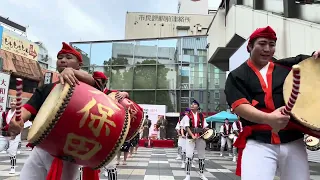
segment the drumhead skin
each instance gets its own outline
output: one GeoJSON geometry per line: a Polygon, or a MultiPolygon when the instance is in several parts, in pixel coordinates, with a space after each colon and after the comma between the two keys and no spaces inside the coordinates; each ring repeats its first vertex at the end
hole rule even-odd
{"type": "MultiPolygon", "coordinates": [[[[291,112],[292,116],[300,123],[305,126],[311,129],[316,131],[320,131],[320,121],[316,118],[318,113],[318,109],[320,106],[320,93],[317,91],[320,87],[320,59],[315,59],[311,57],[299,63],[300,71],[300,92],[297,99],[295,104],[291,112]]],[[[285,103],[288,103],[290,95],[292,90],[293,80],[293,72],[291,71],[286,78],[283,87],[283,94],[285,103]]]]}
{"type": "Polygon", "coordinates": [[[307,143],[306,141],[306,144],[309,146],[315,146],[319,144],[320,143],[319,139],[311,136],[308,136],[306,139],[307,143]],[[307,140],[308,140],[312,140],[309,142],[307,140]]]}
{"type": "Polygon", "coordinates": [[[70,162],[87,167],[98,169],[109,163],[115,156],[124,142],[129,130],[130,122],[130,114],[121,105],[102,92],[84,83],[72,87],[67,84],[63,85],[57,84],[52,90],[41,107],[35,118],[33,125],[28,134],[28,141],[32,144],[41,148],[46,151],[51,155],[70,162]]]}
{"type": "Polygon", "coordinates": [[[28,134],[27,139],[30,143],[33,143],[39,139],[42,134],[46,131],[49,126],[53,121],[60,107],[61,107],[65,97],[66,97],[70,87],[69,85],[64,86],[60,84],[57,84],[53,89],[41,107],[38,113],[39,115],[36,116],[30,129],[28,134]]]}
{"type": "Polygon", "coordinates": [[[208,140],[214,138],[216,136],[216,132],[212,129],[207,130],[205,133],[204,131],[203,139],[208,140]]]}

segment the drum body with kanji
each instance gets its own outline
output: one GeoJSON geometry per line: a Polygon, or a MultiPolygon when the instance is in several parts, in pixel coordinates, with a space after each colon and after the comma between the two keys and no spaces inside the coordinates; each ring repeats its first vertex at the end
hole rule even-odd
{"type": "Polygon", "coordinates": [[[67,84],[63,85],[57,84],[52,90],[41,107],[35,118],[28,135],[28,141],[32,144],[41,148],[54,156],[77,164],[95,169],[100,168],[111,161],[119,150],[124,141],[129,129],[129,113],[118,103],[100,91],[84,83],[72,87],[67,84]]]}
{"type": "MultiPolygon", "coordinates": [[[[126,140],[130,140],[136,136],[139,132],[142,126],[143,122],[143,117],[144,117],[143,113],[143,109],[137,104],[133,101],[127,98],[125,98],[119,101],[119,103],[126,109],[127,109],[130,115],[130,125],[129,130],[127,135],[126,140]]],[[[112,92],[108,95],[113,99],[116,100],[116,98],[115,97],[117,92],[112,92]]]]}

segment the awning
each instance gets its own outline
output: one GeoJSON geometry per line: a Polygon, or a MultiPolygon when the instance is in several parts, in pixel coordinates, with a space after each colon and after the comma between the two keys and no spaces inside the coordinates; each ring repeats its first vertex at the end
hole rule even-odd
{"type": "Polygon", "coordinates": [[[19,55],[14,54],[10,52],[6,51],[0,49],[0,56],[2,57],[3,61],[3,70],[7,72],[11,72],[15,75],[19,77],[25,78],[37,81],[41,80],[43,76],[40,66],[37,61],[26,58],[19,55]]]}
{"type": "Polygon", "coordinates": [[[214,65],[223,71],[228,71],[229,69],[229,59],[238,49],[245,41],[245,39],[240,36],[236,34],[235,34],[227,44],[226,47],[218,47],[211,57],[210,58],[208,62],[214,65]]]}

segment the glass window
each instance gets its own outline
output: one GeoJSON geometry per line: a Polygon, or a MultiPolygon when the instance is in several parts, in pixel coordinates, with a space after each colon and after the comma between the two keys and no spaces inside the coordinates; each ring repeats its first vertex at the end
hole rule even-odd
{"type": "Polygon", "coordinates": [[[111,60],[108,60],[108,64],[111,65],[116,65],[120,66],[125,65],[133,65],[134,63],[134,54],[135,42],[133,41],[124,41],[126,42],[120,41],[122,42],[113,42],[112,45],[112,56],[111,60]]]}
{"type": "Polygon", "coordinates": [[[206,69],[203,64],[191,64],[191,69],[192,75],[191,77],[192,81],[190,83],[192,84],[190,85],[192,88],[199,89],[206,88],[207,86],[207,78],[206,69]]]}
{"type": "MultiPolygon", "coordinates": [[[[205,94],[206,91],[202,90],[195,90],[194,93],[194,98],[192,99],[196,99],[200,104],[207,103],[207,96],[205,94]]],[[[203,108],[203,105],[201,105],[201,108],[203,108]]]]}
{"type": "Polygon", "coordinates": [[[157,67],[157,89],[177,89],[177,77],[178,65],[176,64],[171,65],[167,64],[158,64],[157,67]]]}
{"type": "Polygon", "coordinates": [[[162,105],[166,105],[167,107],[167,111],[170,112],[174,112],[176,108],[176,92],[173,90],[157,90],[156,93],[156,104],[162,105]]]}
{"type": "Polygon", "coordinates": [[[133,77],[134,79],[133,84],[133,88],[136,89],[156,89],[157,74],[156,71],[156,65],[136,65],[134,69],[134,73],[133,77]]]}
{"type": "Polygon", "coordinates": [[[206,64],[207,62],[207,56],[201,56],[197,57],[198,61],[197,59],[195,63],[201,63],[206,64]]]}
{"type": "Polygon", "coordinates": [[[98,66],[111,65],[110,62],[112,58],[112,42],[108,42],[106,43],[93,43],[91,46],[91,52],[90,57],[91,55],[90,62],[91,66],[98,66]]]}
{"type": "Polygon", "coordinates": [[[133,84],[133,69],[135,69],[131,66],[121,67],[123,66],[114,66],[110,67],[103,67],[105,68],[105,72],[110,75],[109,79],[110,83],[110,89],[123,90],[129,90],[133,88],[132,86],[133,84]]]}
{"type": "Polygon", "coordinates": [[[219,92],[215,92],[214,95],[215,99],[219,99],[220,97],[220,93],[219,92]]]}
{"type": "Polygon", "coordinates": [[[89,66],[91,64],[90,61],[90,54],[91,44],[87,43],[78,43],[80,44],[76,43],[78,44],[73,44],[71,45],[75,48],[74,49],[81,53],[83,61],[83,66],[89,66]]]}
{"type": "Polygon", "coordinates": [[[166,39],[164,40],[159,40],[158,43],[158,57],[157,55],[158,64],[169,64],[178,63],[179,61],[178,47],[180,47],[178,43],[182,42],[177,39],[166,39]]]}
{"type": "Polygon", "coordinates": [[[191,82],[190,71],[190,67],[188,66],[180,66],[181,69],[180,70],[181,74],[180,72],[180,88],[183,89],[187,89],[191,88],[189,86],[190,80],[191,82]]]}
{"type": "Polygon", "coordinates": [[[219,79],[220,78],[220,74],[216,73],[215,72],[214,77],[215,79],[219,79]]]}
{"type": "MultiPolygon", "coordinates": [[[[158,50],[157,43],[158,45],[158,40],[150,40],[146,41],[136,41],[136,44],[134,50],[134,60],[135,64],[157,64],[157,58],[158,50]]],[[[168,54],[164,55],[165,56],[168,54]]]]}
{"type": "Polygon", "coordinates": [[[215,85],[219,85],[219,79],[214,79],[214,83],[215,85]]]}
{"type": "MultiPolygon", "coordinates": [[[[194,55],[194,49],[183,49],[183,54],[186,55],[194,55]]],[[[189,62],[190,62],[190,61],[189,60],[189,62]]]]}
{"type": "Polygon", "coordinates": [[[202,49],[198,49],[198,56],[207,56],[207,50],[202,49]]]}
{"type": "Polygon", "coordinates": [[[138,104],[155,104],[155,91],[149,91],[143,90],[145,91],[133,91],[133,95],[132,97],[133,101],[134,101],[138,104]]]}

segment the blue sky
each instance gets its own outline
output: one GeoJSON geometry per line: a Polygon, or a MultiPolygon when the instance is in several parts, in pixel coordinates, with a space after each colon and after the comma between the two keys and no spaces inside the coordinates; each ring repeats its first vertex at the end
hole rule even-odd
{"type": "MultiPolygon", "coordinates": [[[[125,27],[125,18],[126,12],[143,12],[166,13],[177,13],[177,8],[178,0],[89,0],[55,0],[51,1],[35,0],[22,1],[20,0],[1,0],[0,11],[0,15],[20,24],[28,27],[27,31],[28,37],[31,41],[42,41],[49,51],[49,54],[54,57],[61,47],[61,42],[83,41],[90,40],[101,40],[124,39],[125,27]]],[[[216,9],[221,0],[209,0],[209,7],[216,9]]]]}

